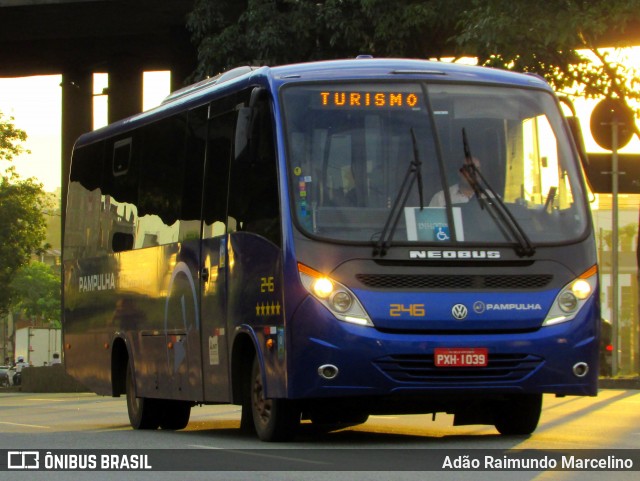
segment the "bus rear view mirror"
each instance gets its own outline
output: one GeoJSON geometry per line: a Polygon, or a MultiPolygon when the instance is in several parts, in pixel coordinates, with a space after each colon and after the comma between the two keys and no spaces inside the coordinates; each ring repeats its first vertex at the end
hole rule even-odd
{"type": "Polygon", "coordinates": [[[581,128],[580,123],[578,117],[574,116],[567,116],[566,119],[573,138],[581,161],[584,167],[589,163],[587,155],[581,128]]]}
{"type": "Polygon", "coordinates": [[[236,122],[235,145],[235,158],[237,159],[242,156],[246,149],[251,146],[251,139],[256,119],[256,104],[266,97],[266,90],[261,87],[257,87],[252,90],[248,107],[237,107],[238,115],[236,122]]]}
{"type": "Polygon", "coordinates": [[[251,128],[253,113],[253,107],[238,107],[238,116],[236,121],[235,140],[235,159],[239,158],[249,145],[251,128]]]}

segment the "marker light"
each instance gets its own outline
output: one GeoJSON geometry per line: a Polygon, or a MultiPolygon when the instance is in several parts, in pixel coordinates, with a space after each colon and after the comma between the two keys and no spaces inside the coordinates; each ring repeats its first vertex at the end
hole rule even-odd
{"type": "Polygon", "coordinates": [[[304,287],[329,310],[338,319],[342,321],[364,326],[373,326],[373,325],[368,315],[354,294],[345,286],[338,282],[325,276],[319,272],[302,264],[298,264],[299,273],[301,281],[304,287]]]}
{"type": "Polygon", "coordinates": [[[565,286],[560,292],[556,298],[543,323],[544,326],[553,325],[569,321],[575,318],[582,307],[591,296],[595,290],[597,285],[597,267],[594,266],[565,286]]]}

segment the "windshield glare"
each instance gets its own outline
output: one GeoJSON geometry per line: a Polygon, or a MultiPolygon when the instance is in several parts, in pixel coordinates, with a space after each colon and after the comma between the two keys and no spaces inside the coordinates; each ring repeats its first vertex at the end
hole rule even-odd
{"type": "Polygon", "coordinates": [[[462,243],[477,242],[514,243],[513,232],[506,228],[485,203],[497,194],[532,243],[564,242],[575,239],[585,231],[586,213],[574,158],[555,101],[549,93],[537,90],[480,86],[409,83],[333,83],[290,86],[283,89],[282,98],[285,116],[290,180],[298,224],[306,234],[331,240],[371,243],[379,238],[415,155],[411,132],[415,132],[417,156],[420,162],[425,208],[420,210],[417,183],[413,184],[393,236],[393,242],[439,243],[462,243]],[[482,193],[470,186],[459,170],[466,163],[472,162],[490,187],[482,193]],[[464,129],[469,157],[465,157],[464,129]]]}

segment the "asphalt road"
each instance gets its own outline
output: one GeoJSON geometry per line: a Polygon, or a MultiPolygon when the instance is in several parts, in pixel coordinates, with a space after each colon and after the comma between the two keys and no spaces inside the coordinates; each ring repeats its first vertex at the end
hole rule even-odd
{"type": "MultiPolygon", "coordinates": [[[[591,398],[545,396],[541,421],[537,430],[531,437],[501,437],[492,426],[452,426],[452,416],[438,414],[434,422],[430,416],[373,416],[363,425],[331,433],[319,433],[305,423],[295,442],[276,444],[263,443],[239,430],[240,411],[237,406],[207,406],[193,408],[189,426],[184,431],[133,431],[129,425],[124,398],[105,398],[86,393],[72,394],[0,393],[0,450],[72,450],[64,453],[99,453],[117,449],[132,453],[153,452],[155,462],[178,467],[181,471],[126,472],[117,471],[89,472],[0,471],[1,480],[61,479],[111,480],[132,479],[161,479],[186,481],[191,479],[240,480],[310,480],[314,481],[361,480],[489,479],[494,480],[599,480],[638,479],[640,466],[640,390],[601,390],[599,397],[591,398]],[[628,452],[634,460],[636,470],[564,471],[537,470],[516,472],[505,469],[422,471],[423,464],[415,460],[433,458],[434,454],[450,455],[449,461],[480,458],[487,454],[497,458],[519,450],[534,450],[538,457],[543,453],[590,453],[582,450],[600,450],[594,456],[622,456],[628,452]],[[188,471],[182,467],[188,462],[185,454],[195,454],[196,460],[203,452],[220,471],[188,471]],[[164,450],[160,460],[156,450],[164,450]]],[[[0,467],[7,466],[5,459],[0,459],[0,467]]]]}

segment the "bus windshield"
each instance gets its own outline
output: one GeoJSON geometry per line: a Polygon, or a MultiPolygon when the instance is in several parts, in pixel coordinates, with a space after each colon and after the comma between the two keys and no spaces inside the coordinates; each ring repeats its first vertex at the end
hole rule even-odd
{"type": "Polygon", "coordinates": [[[401,209],[392,233],[393,243],[472,243],[517,244],[522,236],[533,244],[567,243],[583,236],[587,227],[586,208],[577,165],[557,104],[550,93],[535,89],[452,84],[348,82],[285,86],[282,92],[286,129],[290,181],[297,225],[309,236],[337,242],[374,243],[381,236],[391,209],[401,209]],[[402,184],[416,162],[421,168],[412,174],[421,178],[406,190],[402,184]],[[420,190],[425,201],[421,207],[420,190]]]}

